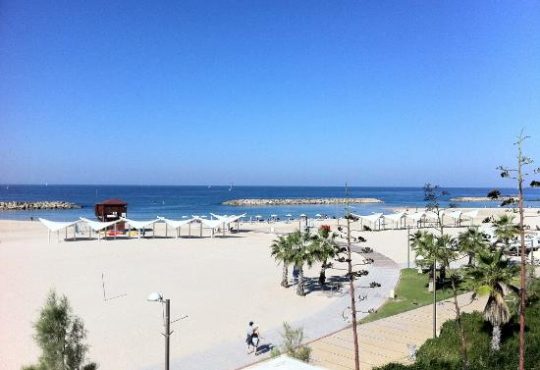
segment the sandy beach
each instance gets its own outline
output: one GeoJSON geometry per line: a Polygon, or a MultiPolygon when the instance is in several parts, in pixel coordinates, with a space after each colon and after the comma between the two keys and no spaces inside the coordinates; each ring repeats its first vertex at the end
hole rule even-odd
{"type": "MultiPolygon", "coordinates": [[[[269,256],[269,247],[276,234],[289,232],[298,227],[298,222],[241,224],[241,232],[224,237],[160,238],[153,239],[57,241],[56,236],[47,244],[47,231],[40,223],[27,221],[0,221],[0,369],[16,369],[35,362],[39,352],[32,338],[34,332],[32,326],[51,288],[68,297],[75,313],[83,319],[88,331],[89,357],[100,365],[100,369],[127,369],[160,368],[163,360],[162,309],[159,304],[145,301],[149,293],[158,291],[171,300],[171,320],[185,315],[189,317],[173,324],[174,333],[171,337],[171,360],[192,357],[225,343],[238,342],[241,352],[246,323],[251,319],[260,323],[262,331],[279,328],[283,321],[298,322],[307,317],[315,317],[340,299],[316,291],[305,297],[298,297],[293,289],[280,288],[281,267],[269,256]],[[102,284],[105,281],[105,297],[102,284]]],[[[407,230],[393,230],[374,232],[361,232],[358,222],[353,224],[354,235],[362,235],[368,240],[365,245],[388,257],[402,268],[407,264],[407,230]]],[[[535,210],[528,210],[527,223],[534,227],[540,223],[535,210]]],[[[336,230],[338,220],[314,221],[313,226],[329,224],[336,230]]],[[[499,210],[482,209],[477,221],[499,210]]],[[[309,277],[317,277],[319,269],[317,265],[305,274],[309,277]]],[[[164,225],[157,226],[156,235],[164,235],[164,225]]],[[[307,330],[320,324],[315,321],[305,324],[307,330]]],[[[449,232],[455,234],[461,229],[451,228],[449,232]]],[[[382,303],[385,292],[378,295],[382,303]]],[[[243,361],[248,364],[251,359],[246,357],[243,361]]],[[[385,285],[385,291],[393,288],[385,285]]],[[[342,313],[335,311],[336,318],[342,313]]],[[[414,261],[413,253],[408,257],[414,261]]]]}

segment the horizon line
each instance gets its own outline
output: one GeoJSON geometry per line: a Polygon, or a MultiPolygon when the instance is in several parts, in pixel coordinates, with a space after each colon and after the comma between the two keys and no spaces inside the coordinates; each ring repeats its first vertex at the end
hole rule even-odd
{"type": "MultiPolygon", "coordinates": [[[[50,186],[100,186],[105,187],[109,186],[144,187],[214,187],[284,187],[332,188],[346,187],[345,185],[285,185],[281,184],[275,185],[258,185],[234,184],[88,184],[66,183],[65,184],[57,183],[48,184],[42,183],[1,183],[0,187],[9,186],[41,186],[45,187],[50,186]]],[[[350,188],[416,188],[414,189],[422,188],[427,184],[427,182],[423,185],[346,185],[350,188]]],[[[456,188],[489,189],[487,188],[498,189],[496,188],[506,189],[513,189],[512,185],[508,187],[494,186],[467,186],[463,185],[455,186],[444,186],[444,185],[429,183],[432,185],[447,189],[456,188]]],[[[526,188],[532,188],[527,186],[526,188]]]]}

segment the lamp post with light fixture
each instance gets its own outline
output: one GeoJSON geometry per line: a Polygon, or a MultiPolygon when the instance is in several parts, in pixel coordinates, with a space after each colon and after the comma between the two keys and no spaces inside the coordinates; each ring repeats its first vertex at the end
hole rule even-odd
{"type": "Polygon", "coordinates": [[[163,299],[162,293],[152,292],[147,298],[148,301],[155,302],[159,302],[165,305],[165,315],[164,319],[165,333],[163,333],[165,340],[165,370],[169,370],[170,354],[169,356],[170,348],[170,336],[172,333],[170,330],[170,299],[163,299]]]}

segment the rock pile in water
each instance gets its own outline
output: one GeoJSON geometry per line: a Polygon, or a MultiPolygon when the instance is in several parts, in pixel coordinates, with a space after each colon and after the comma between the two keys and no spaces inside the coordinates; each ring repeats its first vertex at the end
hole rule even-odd
{"type": "Polygon", "coordinates": [[[223,205],[236,206],[263,206],[286,205],[321,205],[342,204],[351,203],[349,204],[372,203],[382,203],[382,200],[374,198],[299,198],[297,199],[236,199],[223,202],[223,205]]]}
{"type": "Polygon", "coordinates": [[[5,202],[0,200],[0,211],[21,210],[29,210],[36,209],[34,210],[47,209],[77,209],[82,207],[74,203],[61,201],[39,201],[33,202],[13,201],[9,201],[5,202]]]}

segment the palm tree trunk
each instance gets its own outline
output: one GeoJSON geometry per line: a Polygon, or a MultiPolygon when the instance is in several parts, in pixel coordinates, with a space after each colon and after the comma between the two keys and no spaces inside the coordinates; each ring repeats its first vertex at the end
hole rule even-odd
{"type": "Polygon", "coordinates": [[[289,287],[288,280],[288,265],[284,263],[283,265],[283,269],[282,276],[281,286],[287,288],[289,287]]]}
{"type": "Polygon", "coordinates": [[[326,280],[325,270],[327,270],[324,267],[320,269],[322,270],[321,271],[319,277],[319,283],[322,289],[323,288],[327,285],[325,284],[326,280]]]}
{"type": "Polygon", "coordinates": [[[299,277],[298,278],[297,291],[296,291],[298,295],[303,296],[305,295],[304,288],[304,277],[303,266],[297,266],[298,272],[299,277]]]}
{"type": "Polygon", "coordinates": [[[430,271],[428,275],[428,292],[433,292],[435,284],[435,276],[433,273],[433,266],[431,266],[430,269],[430,271]]]}
{"type": "Polygon", "coordinates": [[[326,277],[325,273],[326,269],[326,265],[327,261],[323,261],[319,277],[319,283],[322,288],[324,288],[325,287],[326,277]]]}
{"type": "Polygon", "coordinates": [[[453,274],[451,277],[453,296],[454,300],[454,304],[456,312],[456,322],[458,326],[460,334],[461,348],[461,352],[463,359],[463,370],[467,370],[469,366],[468,356],[467,349],[467,344],[461,316],[460,306],[459,305],[457,296],[458,296],[457,288],[455,282],[455,277],[453,274]]]}
{"type": "Polygon", "coordinates": [[[494,351],[499,351],[500,349],[501,334],[501,330],[500,325],[494,325],[493,327],[491,345],[491,349],[494,351]]]}

